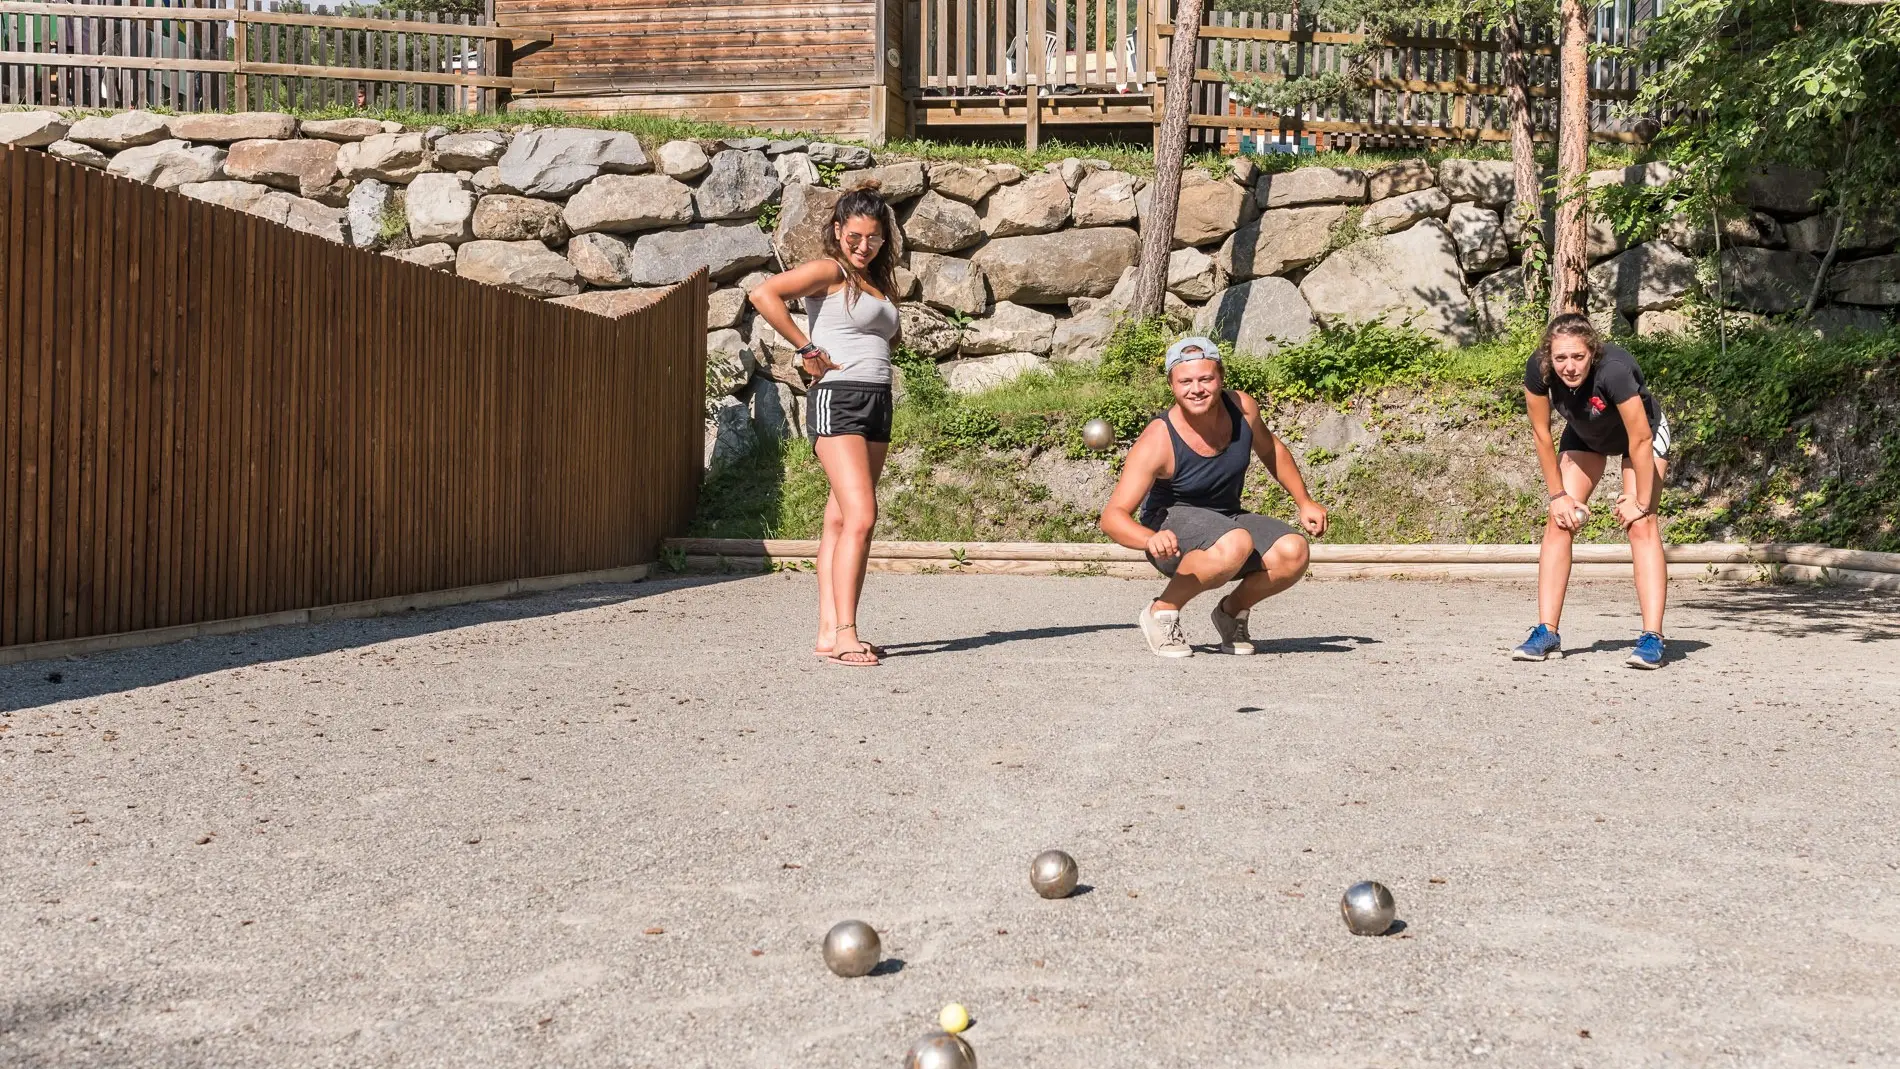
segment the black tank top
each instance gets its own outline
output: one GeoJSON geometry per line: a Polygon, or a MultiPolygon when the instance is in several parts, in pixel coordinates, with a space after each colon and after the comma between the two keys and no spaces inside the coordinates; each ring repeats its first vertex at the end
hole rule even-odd
{"type": "Polygon", "coordinates": [[[1229,516],[1242,513],[1242,491],[1253,444],[1252,430],[1230,392],[1223,391],[1221,397],[1235,429],[1232,439],[1220,452],[1210,457],[1196,453],[1182,438],[1165,411],[1155,417],[1167,426],[1173,449],[1174,473],[1171,479],[1156,479],[1146,498],[1142,510],[1142,523],[1152,529],[1171,506],[1178,504],[1208,509],[1229,516]]]}

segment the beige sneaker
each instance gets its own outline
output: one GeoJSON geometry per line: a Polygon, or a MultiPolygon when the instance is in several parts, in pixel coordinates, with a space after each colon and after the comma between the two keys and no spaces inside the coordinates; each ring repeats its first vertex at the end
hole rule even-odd
{"type": "Polygon", "coordinates": [[[1185,638],[1181,626],[1179,610],[1154,611],[1151,603],[1143,608],[1139,621],[1139,625],[1152,652],[1159,656],[1169,658],[1182,658],[1192,656],[1194,651],[1185,638]]]}
{"type": "Polygon", "coordinates": [[[1248,627],[1249,609],[1231,616],[1223,610],[1224,598],[1217,599],[1212,611],[1211,620],[1220,638],[1219,650],[1224,653],[1244,656],[1253,654],[1256,650],[1251,642],[1248,627]]]}

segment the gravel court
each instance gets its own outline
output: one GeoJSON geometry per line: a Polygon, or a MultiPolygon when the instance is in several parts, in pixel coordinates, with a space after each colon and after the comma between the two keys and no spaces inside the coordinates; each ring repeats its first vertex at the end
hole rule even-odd
{"type": "MultiPolygon", "coordinates": [[[[1515,583],[1307,582],[1254,613],[1262,655],[1163,661],[1144,652],[1133,618],[1153,585],[1111,579],[877,575],[868,582],[864,633],[894,654],[881,669],[832,668],[809,655],[812,578],[778,575],[599,586],[471,606],[0,668],[0,776],[13,826],[0,853],[1,926],[14,965],[0,976],[0,1064],[27,1066],[895,1066],[947,1000],[964,1002],[977,1021],[968,1034],[984,1066],[1900,1065],[1900,862],[1890,831],[1900,763],[1900,599],[1801,588],[1674,584],[1669,667],[1641,674],[1621,666],[1638,626],[1627,582],[1574,586],[1563,661],[1523,666],[1503,658],[1535,616],[1533,588],[1515,583]],[[879,927],[888,959],[877,975],[847,982],[824,972],[816,941],[847,916],[879,927]],[[1349,936],[1335,908],[1344,886],[1376,877],[1395,892],[1404,929],[1381,939],[1349,936]],[[1061,903],[1034,897],[1027,862],[1049,845],[1076,855],[1085,891],[1061,903]]],[[[1198,606],[1187,619],[1204,651],[1213,631],[1198,606]]]]}

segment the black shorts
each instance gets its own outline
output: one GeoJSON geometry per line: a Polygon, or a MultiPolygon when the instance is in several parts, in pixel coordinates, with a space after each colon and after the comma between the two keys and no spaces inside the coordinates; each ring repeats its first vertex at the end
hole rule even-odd
{"type": "MultiPolygon", "coordinates": [[[[1557,446],[1560,453],[1573,451],[1609,455],[1627,456],[1628,444],[1626,435],[1622,440],[1620,447],[1609,453],[1585,441],[1570,425],[1566,424],[1557,446]]],[[[1652,431],[1652,453],[1658,459],[1667,459],[1670,443],[1670,431],[1666,418],[1658,420],[1652,431]]]]}
{"type": "Polygon", "coordinates": [[[1185,553],[1211,548],[1219,539],[1235,529],[1245,529],[1252,538],[1254,549],[1235,577],[1240,578],[1264,568],[1261,552],[1270,549],[1279,539],[1298,532],[1289,524],[1273,517],[1247,513],[1230,516],[1208,509],[1176,504],[1158,517],[1159,522],[1151,525],[1155,530],[1172,531],[1176,536],[1181,555],[1161,560],[1148,553],[1148,560],[1163,574],[1172,578],[1185,553]]]}
{"type": "Polygon", "coordinates": [[[834,383],[819,382],[807,393],[806,426],[808,435],[814,443],[819,437],[853,435],[863,437],[867,442],[888,443],[891,439],[893,412],[892,390],[888,384],[846,382],[834,383]]]}

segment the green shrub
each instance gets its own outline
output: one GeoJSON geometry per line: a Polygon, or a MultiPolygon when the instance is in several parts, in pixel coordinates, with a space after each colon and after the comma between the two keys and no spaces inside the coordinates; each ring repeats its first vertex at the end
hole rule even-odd
{"type": "Polygon", "coordinates": [[[1353,325],[1322,328],[1305,342],[1281,352],[1271,363],[1271,382],[1267,384],[1276,400],[1312,400],[1341,401],[1357,393],[1375,390],[1396,382],[1415,379],[1442,364],[1445,358],[1434,339],[1410,327],[1391,327],[1376,321],[1353,325]]]}
{"type": "Polygon", "coordinates": [[[892,359],[902,375],[906,403],[928,410],[942,406],[950,397],[947,385],[934,359],[922,355],[907,347],[899,346],[892,359]]]}
{"type": "Polygon", "coordinates": [[[944,409],[940,414],[939,427],[941,438],[948,442],[965,446],[987,446],[995,441],[1002,429],[1002,425],[996,414],[979,407],[958,403],[944,409]]]}
{"type": "Polygon", "coordinates": [[[1116,328],[1105,347],[1100,366],[1101,375],[1110,381],[1135,382],[1158,375],[1162,370],[1167,348],[1179,335],[1170,320],[1164,315],[1142,319],[1124,319],[1116,328]]]}

